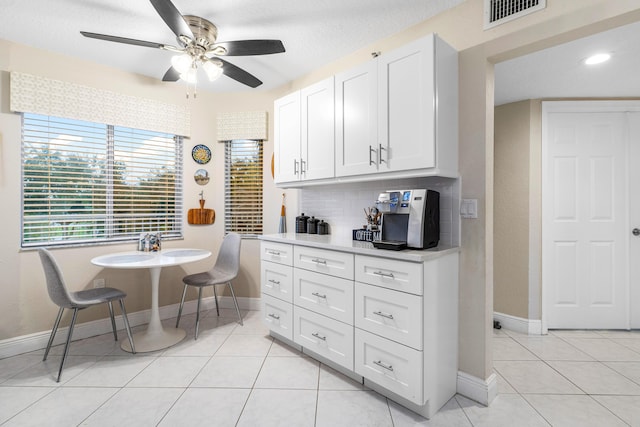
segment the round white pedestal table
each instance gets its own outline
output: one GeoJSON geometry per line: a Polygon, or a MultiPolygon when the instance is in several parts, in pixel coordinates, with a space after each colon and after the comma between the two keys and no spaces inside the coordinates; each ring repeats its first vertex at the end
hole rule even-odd
{"type": "MultiPolygon", "coordinates": [[[[151,318],[146,330],[133,335],[133,340],[137,352],[149,352],[167,348],[180,342],[187,335],[183,329],[173,328],[164,329],[160,319],[158,301],[160,272],[163,267],[174,266],[199,261],[212,255],[210,251],[201,249],[183,248],[179,249],[167,249],[156,252],[145,252],[135,251],[121,252],[99,256],[91,260],[92,264],[106,268],[133,269],[149,268],[151,279],[151,318]]],[[[131,352],[131,347],[128,341],[122,341],[121,348],[127,352],[131,352]]]]}

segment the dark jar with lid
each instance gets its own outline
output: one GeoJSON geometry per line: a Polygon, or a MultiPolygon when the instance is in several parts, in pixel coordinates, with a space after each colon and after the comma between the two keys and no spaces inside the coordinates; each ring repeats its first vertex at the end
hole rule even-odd
{"type": "Polygon", "coordinates": [[[329,234],[329,224],[327,223],[323,220],[321,220],[317,225],[317,234],[321,235],[325,235],[329,234]]]}
{"type": "Polygon", "coordinates": [[[312,217],[307,220],[307,233],[310,234],[317,234],[317,225],[319,221],[319,220],[312,216],[312,217]]]}
{"type": "Polygon", "coordinates": [[[307,233],[307,220],[310,218],[303,213],[301,215],[296,217],[295,224],[295,232],[298,233],[307,233]]]}

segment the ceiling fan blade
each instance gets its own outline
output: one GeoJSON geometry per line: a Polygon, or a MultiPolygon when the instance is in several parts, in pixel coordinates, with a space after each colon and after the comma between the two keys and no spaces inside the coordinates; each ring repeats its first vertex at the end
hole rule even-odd
{"type": "Polygon", "coordinates": [[[163,49],[166,46],[163,44],[152,42],[134,39],[115,36],[101,34],[82,31],[79,32],[86,37],[91,38],[121,43],[140,46],[146,47],[163,49]]]}
{"type": "Polygon", "coordinates": [[[239,41],[233,41],[216,43],[215,47],[219,46],[224,47],[227,51],[226,56],[238,56],[261,55],[280,53],[285,52],[284,44],[279,40],[241,40],[239,41]]]}
{"type": "Polygon", "coordinates": [[[170,0],[150,0],[151,3],[161,17],[177,37],[186,36],[193,39],[193,34],[190,28],[184,19],[182,15],[170,0]]]}
{"type": "Polygon", "coordinates": [[[178,81],[180,78],[180,73],[172,67],[170,67],[165,74],[162,79],[162,81],[173,82],[178,81]]]}
{"type": "Polygon", "coordinates": [[[222,70],[224,74],[233,79],[250,87],[255,88],[261,85],[263,81],[261,81],[246,71],[216,56],[216,60],[222,61],[222,70]]]}

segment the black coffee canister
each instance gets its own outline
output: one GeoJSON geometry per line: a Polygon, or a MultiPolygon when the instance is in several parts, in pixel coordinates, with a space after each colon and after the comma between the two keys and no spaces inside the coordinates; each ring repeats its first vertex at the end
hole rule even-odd
{"type": "Polygon", "coordinates": [[[310,218],[303,213],[301,215],[296,217],[295,226],[295,232],[298,233],[307,233],[307,221],[310,218]]]}
{"type": "Polygon", "coordinates": [[[329,234],[328,225],[324,220],[321,220],[317,225],[317,234],[322,235],[324,235],[329,234]]]}
{"type": "Polygon", "coordinates": [[[312,217],[307,220],[307,233],[310,234],[317,234],[317,225],[319,221],[319,220],[312,216],[312,217]]]}

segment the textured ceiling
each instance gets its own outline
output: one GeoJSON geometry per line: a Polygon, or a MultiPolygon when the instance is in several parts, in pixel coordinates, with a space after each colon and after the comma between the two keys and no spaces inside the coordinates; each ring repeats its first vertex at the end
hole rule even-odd
{"type": "MultiPolygon", "coordinates": [[[[213,1],[173,0],[174,5],[184,15],[197,15],[212,21],[219,29],[218,41],[227,41],[249,39],[281,39],[285,45],[286,53],[273,55],[229,58],[229,62],[243,68],[264,82],[257,90],[275,88],[380,39],[390,36],[458,4],[464,0],[217,0],[213,1]]],[[[0,0],[0,38],[46,50],[56,52],[161,79],[170,64],[171,52],[85,38],[80,35],[80,30],[175,45],[177,40],[148,0],[0,0]]],[[[199,84],[199,89],[222,92],[253,90],[224,76],[213,83],[199,84]]]]}

